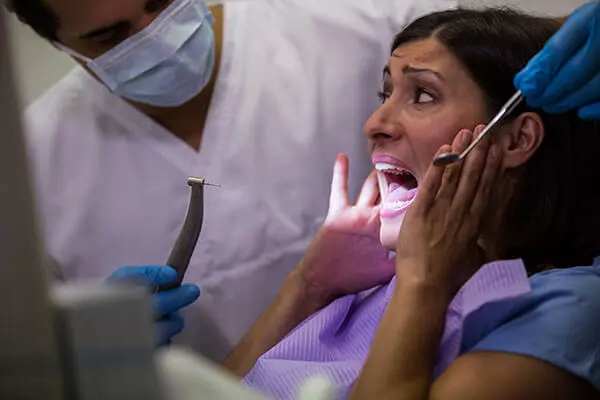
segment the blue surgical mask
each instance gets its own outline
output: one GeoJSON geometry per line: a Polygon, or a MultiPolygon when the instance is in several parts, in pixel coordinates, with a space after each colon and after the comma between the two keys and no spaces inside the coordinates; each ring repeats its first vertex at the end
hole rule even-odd
{"type": "Polygon", "coordinates": [[[55,44],[61,50],[83,61],[112,92],[124,98],[137,102],[160,107],[175,107],[184,104],[201,92],[211,79],[215,62],[215,52],[214,33],[212,29],[213,18],[205,2],[197,0],[174,0],[149,26],[102,55],[95,59],[85,57],[58,43],[55,44]]]}

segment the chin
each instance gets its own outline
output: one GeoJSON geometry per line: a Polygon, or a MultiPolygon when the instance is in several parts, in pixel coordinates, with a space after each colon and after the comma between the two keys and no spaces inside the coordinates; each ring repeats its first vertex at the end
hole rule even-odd
{"type": "Polygon", "coordinates": [[[404,218],[404,214],[393,219],[381,218],[380,237],[380,241],[383,246],[392,251],[395,251],[397,246],[397,242],[404,218]]]}

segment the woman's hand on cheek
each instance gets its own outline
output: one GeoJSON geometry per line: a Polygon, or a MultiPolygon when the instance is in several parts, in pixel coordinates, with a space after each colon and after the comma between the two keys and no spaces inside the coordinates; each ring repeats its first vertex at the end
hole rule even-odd
{"type": "MultiPolygon", "coordinates": [[[[480,236],[480,227],[490,196],[491,189],[499,171],[501,162],[500,150],[487,139],[479,144],[462,163],[456,163],[445,168],[432,165],[429,169],[415,201],[407,213],[399,237],[396,258],[396,266],[399,285],[423,285],[440,291],[449,301],[484,262],[483,253],[477,242],[480,236]]],[[[446,145],[441,148],[438,154],[450,151],[460,153],[470,144],[471,140],[481,132],[484,127],[480,126],[472,133],[467,130],[461,131],[456,137],[451,147],[446,145]]]]}
{"type": "Polygon", "coordinates": [[[379,240],[379,191],[375,171],[368,177],[355,204],[348,203],[348,181],[349,161],[345,155],[339,155],[335,162],[330,201],[330,206],[326,221],[307,251],[298,269],[303,280],[327,302],[344,295],[357,293],[389,281],[394,275],[394,261],[390,256],[390,252],[382,246],[379,240]]]}

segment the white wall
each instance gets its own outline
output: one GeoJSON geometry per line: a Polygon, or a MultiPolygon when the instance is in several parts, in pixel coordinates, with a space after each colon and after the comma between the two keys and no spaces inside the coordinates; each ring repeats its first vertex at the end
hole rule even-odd
{"type": "MultiPolygon", "coordinates": [[[[15,18],[11,17],[9,23],[16,59],[16,68],[19,72],[19,81],[22,101],[27,104],[41,94],[62,76],[74,65],[70,59],[57,51],[45,41],[41,40],[28,28],[17,22],[15,18]]],[[[461,5],[468,6],[495,5],[509,5],[518,7],[524,10],[553,15],[565,15],[578,6],[585,3],[585,0],[459,0],[461,5]]]]}
{"type": "Polygon", "coordinates": [[[560,16],[568,15],[575,8],[586,3],[586,0],[459,0],[459,3],[464,6],[476,7],[481,5],[488,6],[509,6],[516,7],[522,10],[542,14],[560,16]]]}
{"type": "Polygon", "coordinates": [[[11,36],[15,67],[18,77],[20,94],[23,104],[28,104],[47,89],[68,71],[74,64],[69,57],[65,56],[59,52],[50,44],[46,41],[41,39],[28,27],[20,23],[13,15],[8,15],[9,27],[9,33],[11,36]]]}

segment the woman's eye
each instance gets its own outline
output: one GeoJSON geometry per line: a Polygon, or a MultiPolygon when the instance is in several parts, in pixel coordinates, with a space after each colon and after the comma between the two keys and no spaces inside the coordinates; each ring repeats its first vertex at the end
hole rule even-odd
{"type": "Polygon", "coordinates": [[[433,96],[429,93],[426,91],[422,89],[418,89],[416,93],[416,95],[414,101],[415,104],[424,104],[432,102],[435,100],[433,96]]]}
{"type": "Polygon", "coordinates": [[[380,91],[376,94],[378,94],[378,98],[380,99],[381,103],[384,103],[391,95],[392,94],[385,91],[380,91]]]}

